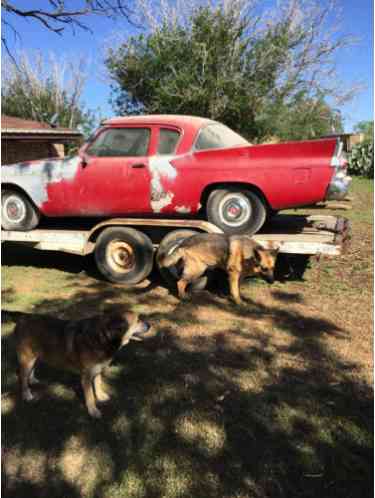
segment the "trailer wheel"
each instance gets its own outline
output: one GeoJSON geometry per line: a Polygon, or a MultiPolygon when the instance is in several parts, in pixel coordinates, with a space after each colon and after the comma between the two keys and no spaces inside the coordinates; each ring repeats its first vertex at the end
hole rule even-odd
{"type": "MultiPolygon", "coordinates": [[[[166,256],[171,254],[184,240],[199,233],[195,231],[186,229],[182,229],[180,230],[175,230],[167,234],[162,240],[159,246],[156,256],[156,261],[159,271],[163,278],[170,288],[176,291],[176,283],[179,277],[179,273],[177,267],[171,267],[167,268],[160,265],[161,260],[166,256]]],[[[205,289],[208,281],[207,276],[202,276],[190,285],[190,289],[194,291],[205,289]]]]}
{"type": "Polygon", "coordinates": [[[108,227],[99,236],[96,242],[95,249],[95,260],[99,270],[105,278],[112,282],[133,285],[137,284],[146,278],[151,272],[153,265],[153,246],[151,240],[144,234],[132,228],[116,227],[108,227]]]}
{"type": "Polygon", "coordinates": [[[15,190],[5,190],[2,194],[2,228],[6,230],[25,231],[31,230],[39,224],[40,215],[33,205],[25,195],[15,190]]]}

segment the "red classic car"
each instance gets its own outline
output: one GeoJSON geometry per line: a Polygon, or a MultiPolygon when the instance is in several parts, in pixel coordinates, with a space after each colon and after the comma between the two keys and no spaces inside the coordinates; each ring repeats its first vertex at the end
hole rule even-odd
{"type": "Polygon", "coordinates": [[[199,117],[164,115],[113,118],[103,122],[92,138],[82,147],[77,156],[60,159],[47,159],[2,166],[2,225],[4,229],[30,230],[38,224],[40,217],[88,217],[139,216],[188,217],[203,216],[227,233],[253,233],[260,229],[268,216],[279,210],[317,203],[326,199],[340,199],[346,195],[350,181],[346,174],[346,162],[340,142],[336,138],[275,144],[253,145],[229,128],[217,122],[199,117]]]}

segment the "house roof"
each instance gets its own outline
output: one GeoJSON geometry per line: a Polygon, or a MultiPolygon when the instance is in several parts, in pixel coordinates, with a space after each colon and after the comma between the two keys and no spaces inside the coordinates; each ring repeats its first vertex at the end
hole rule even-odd
{"type": "Polygon", "coordinates": [[[59,128],[61,127],[54,128],[46,123],[14,117],[13,116],[1,115],[1,130],[3,138],[10,138],[14,139],[29,138],[58,139],[58,138],[71,140],[80,138],[83,134],[78,131],[67,128],[59,128]]]}
{"type": "Polygon", "coordinates": [[[46,123],[36,121],[28,120],[12,116],[2,115],[1,118],[1,126],[2,130],[15,129],[19,130],[20,129],[34,130],[41,129],[49,129],[52,127],[46,123]]]}

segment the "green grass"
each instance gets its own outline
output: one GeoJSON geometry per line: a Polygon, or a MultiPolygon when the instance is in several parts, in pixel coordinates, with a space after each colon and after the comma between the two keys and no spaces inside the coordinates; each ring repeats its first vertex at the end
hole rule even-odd
{"type": "MultiPolygon", "coordinates": [[[[3,491],[7,497],[89,498],[142,497],[312,498],[317,496],[343,498],[373,496],[373,390],[372,276],[373,272],[372,212],[373,181],[355,179],[353,186],[353,210],[343,214],[352,220],[353,238],[347,253],[338,258],[311,259],[301,280],[298,275],[270,286],[253,281],[243,287],[246,305],[238,307],[217,292],[202,292],[187,303],[181,303],[160,284],[156,275],[147,283],[130,290],[94,279],[91,261],[58,253],[43,253],[9,244],[3,248],[2,270],[3,308],[54,314],[66,318],[81,318],[98,312],[113,304],[145,313],[160,331],[158,339],[142,344],[132,343],[119,353],[105,377],[114,399],[103,408],[104,418],[99,421],[89,419],[76,386],[77,378],[40,366],[39,377],[47,383],[38,390],[39,399],[31,404],[23,404],[18,394],[12,323],[3,324],[2,332],[3,491]]],[[[296,267],[305,261],[296,260],[296,267]]]]}

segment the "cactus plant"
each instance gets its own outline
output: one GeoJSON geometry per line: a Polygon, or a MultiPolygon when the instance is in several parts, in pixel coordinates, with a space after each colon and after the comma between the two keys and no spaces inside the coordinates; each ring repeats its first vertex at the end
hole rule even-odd
{"type": "Polygon", "coordinates": [[[348,170],[350,174],[368,177],[369,178],[373,178],[374,172],[373,142],[363,142],[353,147],[348,159],[349,159],[349,165],[348,170]]]}

